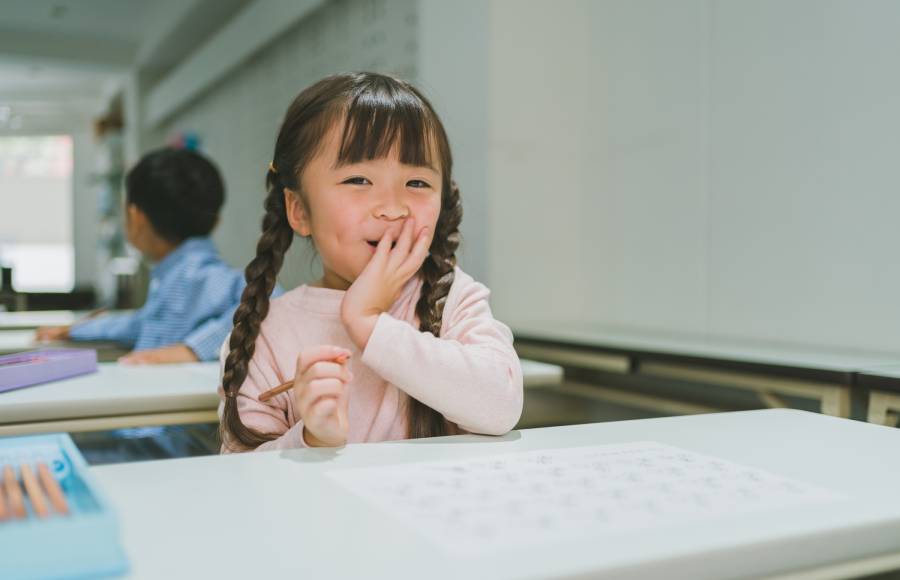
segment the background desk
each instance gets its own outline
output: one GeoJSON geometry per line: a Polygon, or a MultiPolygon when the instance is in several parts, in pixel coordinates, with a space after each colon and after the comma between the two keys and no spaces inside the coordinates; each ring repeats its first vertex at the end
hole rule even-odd
{"type": "MultiPolygon", "coordinates": [[[[900,355],[819,348],[805,348],[794,345],[660,332],[642,332],[574,323],[530,323],[513,326],[517,349],[521,356],[571,367],[592,369],[607,372],[741,389],[755,392],[767,406],[780,407],[787,406],[780,396],[797,396],[818,400],[822,413],[844,417],[849,416],[851,391],[857,373],[869,368],[900,363],[900,355]]],[[[670,410],[677,410],[677,405],[668,405],[670,410]]],[[[666,401],[658,401],[665,407],[666,401]]]]}
{"type": "Polygon", "coordinates": [[[793,410],[764,410],[525,430],[499,438],[471,436],[351,446],[338,450],[297,450],[137,463],[91,468],[120,515],[125,546],[135,578],[196,577],[261,577],[433,579],[590,577],[595,578],[727,578],[773,576],[801,570],[811,573],[803,579],[856,575],[900,567],[900,472],[889,458],[900,454],[900,430],[793,410]],[[451,554],[339,487],[326,475],[328,471],[354,467],[464,458],[539,449],[652,440],[752,466],[846,494],[849,500],[806,508],[788,508],[764,517],[733,516],[690,526],[645,531],[543,547],[516,548],[467,557],[451,554]]]}
{"type": "Polygon", "coordinates": [[[72,324],[81,317],[87,314],[87,312],[64,310],[55,310],[51,311],[18,311],[10,312],[0,311],[0,330],[10,330],[33,329],[43,326],[67,326],[72,324]]]}
{"type": "Polygon", "coordinates": [[[218,363],[202,363],[144,366],[126,366],[115,363],[101,363],[97,373],[0,394],[0,435],[6,435],[66,431],[94,431],[143,426],[216,422],[218,363]]]}
{"type": "Polygon", "coordinates": [[[6,329],[0,331],[0,354],[8,354],[36,348],[41,346],[35,342],[35,334],[34,330],[24,329],[6,329]]]}
{"type": "MultiPolygon", "coordinates": [[[[101,363],[97,373],[0,394],[0,436],[48,432],[98,431],[131,427],[216,422],[219,399],[217,392],[219,376],[218,362],[185,364],[125,366],[114,363],[101,363]]],[[[530,361],[522,361],[526,387],[553,385],[562,381],[562,369],[556,366],[530,361]]]]}
{"type": "Polygon", "coordinates": [[[117,343],[86,341],[81,342],[65,341],[57,341],[45,343],[35,342],[35,331],[31,329],[19,329],[17,330],[0,330],[0,355],[51,347],[84,348],[92,348],[97,350],[98,360],[102,362],[112,362],[132,350],[117,343]]]}
{"type": "Polygon", "coordinates": [[[524,388],[526,389],[547,386],[552,386],[560,384],[563,379],[563,370],[560,366],[523,359],[521,362],[523,377],[524,388]]]}
{"type": "Polygon", "coordinates": [[[878,366],[869,368],[860,373],[857,380],[858,387],[868,393],[868,421],[882,425],[897,426],[900,412],[900,364],[894,365],[878,366]]]}

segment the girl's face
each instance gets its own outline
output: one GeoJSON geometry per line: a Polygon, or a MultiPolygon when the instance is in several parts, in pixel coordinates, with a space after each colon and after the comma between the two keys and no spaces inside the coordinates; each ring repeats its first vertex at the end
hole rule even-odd
{"type": "Polygon", "coordinates": [[[429,227],[429,236],[433,236],[441,207],[441,168],[400,164],[396,148],[386,157],[337,167],[340,138],[340,124],[336,124],[327,134],[318,153],[307,165],[301,177],[301,192],[285,191],[288,220],[295,232],[302,236],[311,236],[323,263],[324,273],[321,286],[345,291],[365,268],[374,253],[378,241],[387,231],[396,241],[406,220],[414,218],[416,234],[425,226],[429,227]]]}

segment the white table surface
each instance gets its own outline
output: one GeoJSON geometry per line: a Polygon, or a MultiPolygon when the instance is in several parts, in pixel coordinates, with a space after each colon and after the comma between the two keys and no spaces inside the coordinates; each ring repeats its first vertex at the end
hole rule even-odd
{"type": "Polygon", "coordinates": [[[99,346],[109,350],[120,350],[125,351],[125,348],[112,343],[84,342],[78,343],[71,341],[57,341],[39,342],[35,340],[36,334],[35,329],[0,329],[0,354],[7,354],[42,348],[69,347],[96,348],[99,346]]]}
{"type": "Polygon", "coordinates": [[[0,311],[0,329],[34,329],[43,326],[65,326],[70,325],[88,312],[82,311],[78,312],[69,310],[53,310],[51,311],[18,311],[8,312],[0,311]]]}
{"type": "Polygon", "coordinates": [[[105,362],[114,361],[131,350],[127,347],[113,342],[101,341],[61,341],[39,342],[35,341],[35,329],[0,329],[0,355],[9,354],[44,348],[89,348],[97,350],[99,360],[105,362]]]}
{"type": "Polygon", "coordinates": [[[522,359],[521,363],[523,374],[523,380],[525,388],[556,385],[561,383],[563,378],[563,369],[559,366],[540,362],[522,359]]]}
{"type": "Polygon", "coordinates": [[[0,330],[0,354],[12,353],[39,348],[41,345],[35,342],[35,331],[32,329],[23,329],[13,330],[7,329],[5,330],[0,330]]]}
{"type": "Polygon", "coordinates": [[[90,469],[118,512],[124,544],[135,578],[370,578],[413,579],[594,577],[598,578],[690,578],[694,580],[764,576],[878,555],[900,553],[900,470],[891,459],[900,455],[900,430],[798,411],[780,409],[617,422],[519,431],[497,438],[468,435],[438,439],[348,446],[338,450],[292,450],[102,466],[90,469]],[[508,548],[464,557],[446,551],[334,483],[326,474],[331,470],[447,459],[460,459],[530,450],[653,440],[765,470],[846,495],[845,501],[739,516],[673,527],[551,545],[508,548]]]}
{"type": "Polygon", "coordinates": [[[517,336],[553,341],[570,342],[581,345],[693,357],[841,372],[858,372],[869,367],[900,364],[900,354],[873,352],[762,341],[749,340],[692,334],[646,331],[588,324],[548,322],[528,322],[513,325],[513,332],[517,336]]]}
{"type": "Polygon", "coordinates": [[[0,424],[19,423],[79,418],[143,414],[217,408],[218,363],[126,366],[115,363],[99,363],[98,372],[41,385],[0,393],[0,424]]]}
{"type": "MultiPolygon", "coordinates": [[[[80,418],[215,409],[220,401],[217,393],[219,366],[217,362],[184,364],[127,366],[116,363],[99,363],[97,373],[90,374],[36,386],[0,393],[0,425],[5,424],[80,418]]],[[[541,386],[557,384],[562,380],[562,368],[525,359],[522,363],[526,386],[541,386]]]]}

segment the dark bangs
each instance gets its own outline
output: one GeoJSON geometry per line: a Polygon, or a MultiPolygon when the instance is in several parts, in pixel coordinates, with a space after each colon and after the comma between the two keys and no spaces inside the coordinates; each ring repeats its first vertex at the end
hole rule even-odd
{"type": "Polygon", "coordinates": [[[344,125],[337,161],[338,166],[387,157],[395,147],[401,163],[416,166],[429,166],[447,178],[451,171],[451,161],[448,141],[442,127],[431,108],[420,94],[404,83],[383,77],[375,77],[352,92],[344,110],[344,125]]]}

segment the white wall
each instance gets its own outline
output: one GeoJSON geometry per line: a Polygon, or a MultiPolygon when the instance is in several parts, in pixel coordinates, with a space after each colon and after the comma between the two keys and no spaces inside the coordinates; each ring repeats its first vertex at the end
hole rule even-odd
{"type": "MultiPolygon", "coordinates": [[[[862,2],[667,0],[510,0],[443,2],[439,0],[337,0],[325,4],[166,123],[159,132],[197,131],[226,175],[230,198],[216,239],[228,260],[241,267],[252,257],[259,230],[264,175],[282,114],[293,95],[313,81],[332,72],[367,69],[397,74],[418,83],[431,98],[448,128],[464,198],[462,266],[492,286],[494,311],[507,322],[555,320],[900,352],[900,271],[891,265],[900,239],[893,226],[900,174],[893,169],[900,132],[900,77],[892,73],[900,43],[893,29],[900,16],[900,4],[887,0],[862,2]]],[[[282,280],[287,287],[314,277],[311,254],[299,243],[291,250],[282,280]]]]}
{"type": "Polygon", "coordinates": [[[76,287],[93,287],[97,276],[97,246],[98,242],[97,221],[98,209],[97,191],[91,175],[95,166],[95,141],[89,125],[86,121],[81,128],[73,133],[73,203],[75,274],[76,287]]]}
{"type": "Polygon", "coordinates": [[[488,179],[490,228],[488,247],[494,310],[502,320],[513,321],[524,316],[550,320],[581,318],[588,300],[591,251],[579,241],[591,233],[578,218],[586,215],[581,170],[589,159],[583,149],[588,82],[583,73],[587,66],[590,31],[578,4],[501,1],[492,3],[489,56],[490,85],[485,93],[489,103],[489,175],[488,179]]]}
{"type": "Polygon", "coordinates": [[[490,227],[490,191],[488,181],[489,162],[488,151],[489,103],[487,95],[489,63],[490,5],[482,0],[420,0],[418,4],[417,84],[428,96],[445,126],[454,158],[454,177],[460,188],[463,202],[462,241],[457,255],[460,266],[477,279],[490,285],[488,234],[490,227]]]}
{"type": "MultiPolygon", "coordinates": [[[[357,2],[344,0],[327,3],[232,72],[222,81],[160,127],[161,136],[190,131],[200,134],[206,152],[217,162],[223,172],[227,188],[226,206],[214,237],[224,257],[234,266],[243,268],[255,254],[255,246],[260,234],[265,175],[282,118],[289,104],[302,89],[328,74],[359,70],[373,70],[416,79],[416,1],[410,0],[357,2]]],[[[318,276],[319,266],[304,240],[295,237],[280,278],[283,285],[291,287],[318,276]]]]}
{"type": "Polygon", "coordinates": [[[631,0],[551,2],[494,0],[491,20],[490,119],[491,275],[497,313],[508,321],[565,320],[900,352],[900,267],[895,266],[900,175],[895,169],[900,131],[900,76],[893,73],[900,44],[894,25],[900,20],[900,3],[885,1],[846,2],[792,1],[631,0]]]}
{"type": "Polygon", "coordinates": [[[900,238],[896,217],[900,208],[900,172],[896,171],[900,140],[900,77],[895,72],[900,46],[895,24],[900,21],[900,2],[880,1],[822,3],[810,0],[785,3],[772,1],[718,4],[709,21],[715,50],[710,57],[711,105],[708,111],[712,147],[708,175],[711,194],[709,229],[710,299],[710,331],[807,342],[823,342],[900,352],[900,268],[895,264],[900,238]]]}

